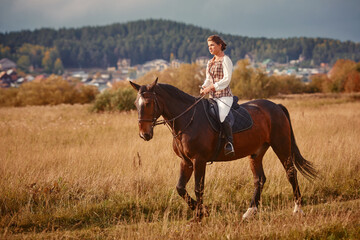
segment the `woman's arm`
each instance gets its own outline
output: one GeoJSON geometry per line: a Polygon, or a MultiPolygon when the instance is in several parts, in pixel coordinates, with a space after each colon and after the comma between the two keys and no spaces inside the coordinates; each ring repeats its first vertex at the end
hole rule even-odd
{"type": "Polygon", "coordinates": [[[209,61],[206,68],[206,77],[202,86],[202,88],[205,88],[210,85],[211,81],[210,81],[209,66],[209,61]]]}
{"type": "Polygon", "coordinates": [[[216,91],[222,90],[229,86],[231,79],[232,74],[233,66],[232,62],[228,56],[224,56],[222,66],[223,64],[223,71],[224,77],[216,83],[214,85],[216,91]]]}

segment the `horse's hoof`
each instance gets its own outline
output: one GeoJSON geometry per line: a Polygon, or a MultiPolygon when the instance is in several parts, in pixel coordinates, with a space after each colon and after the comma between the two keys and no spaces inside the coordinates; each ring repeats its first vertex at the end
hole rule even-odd
{"type": "Polygon", "coordinates": [[[251,207],[253,208],[248,208],[248,210],[243,214],[242,219],[244,220],[249,219],[255,216],[258,210],[257,207],[251,207]]]}
{"type": "Polygon", "coordinates": [[[207,206],[203,206],[202,209],[201,213],[202,211],[202,217],[208,217],[209,215],[209,210],[207,206]]]}
{"type": "Polygon", "coordinates": [[[203,219],[204,215],[204,214],[199,213],[195,213],[193,217],[190,221],[190,222],[194,224],[197,223],[201,223],[203,219]]]}
{"type": "Polygon", "coordinates": [[[295,206],[293,211],[293,215],[305,216],[305,214],[301,208],[301,205],[295,203],[295,206]]]}
{"type": "Polygon", "coordinates": [[[201,223],[202,219],[202,217],[196,216],[195,216],[188,222],[192,223],[190,224],[201,223]]]}
{"type": "Polygon", "coordinates": [[[202,218],[204,217],[208,217],[209,215],[209,211],[207,206],[202,206],[204,205],[197,207],[195,213],[194,218],[191,220],[194,222],[201,222],[202,218]]]}

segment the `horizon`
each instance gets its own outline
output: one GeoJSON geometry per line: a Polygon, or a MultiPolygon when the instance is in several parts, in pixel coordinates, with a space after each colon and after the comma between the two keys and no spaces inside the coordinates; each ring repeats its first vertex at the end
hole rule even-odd
{"type": "Polygon", "coordinates": [[[360,21],[360,2],[356,0],[349,0],[342,2],[331,0],[305,0],[300,2],[291,0],[276,0],[272,2],[265,0],[259,0],[255,2],[248,0],[227,0],[221,3],[214,0],[200,0],[195,2],[188,0],[175,0],[170,2],[165,0],[155,0],[151,2],[140,0],[114,2],[110,0],[74,0],[53,0],[49,1],[39,0],[34,1],[20,0],[2,0],[2,5],[6,7],[0,9],[0,33],[6,33],[24,31],[32,31],[44,28],[58,29],[65,28],[80,28],[90,26],[104,26],[112,24],[151,19],[160,19],[189,24],[221,33],[244,37],[277,39],[288,38],[326,38],[343,41],[360,42],[360,32],[357,25],[360,21]]]}

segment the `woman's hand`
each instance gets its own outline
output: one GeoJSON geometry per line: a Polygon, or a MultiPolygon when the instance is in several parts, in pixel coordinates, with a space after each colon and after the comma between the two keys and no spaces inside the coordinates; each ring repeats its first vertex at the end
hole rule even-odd
{"type": "Polygon", "coordinates": [[[209,85],[209,86],[205,88],[201,88],[200,90],[200,94],[203,95],[205,95],[212,91],[215,91],[215,88],[213,84],[209,85]]]}

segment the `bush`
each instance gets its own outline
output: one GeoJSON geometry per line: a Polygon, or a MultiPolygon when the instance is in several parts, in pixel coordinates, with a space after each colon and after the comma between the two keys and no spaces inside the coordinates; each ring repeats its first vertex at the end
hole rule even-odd
{"type": "Polygon", "coordinates": [[[135,108],[134,102],[136,98],[136,92],[131,88],[127,88],[123,89],[117,89],[114,94],[114,95],[111,100],[112,102],[113,107],[114,105],[115,110],[122,111],[128,111],[135,108]]]}
{"type": "Polygon", "coordinates": [[[163,83],[170,84],[191,95],[195,96],[199,96],[200,92],[199,85],[203,84],[205,77],[205,70],[200,66],[196,64],[181,64],[179,68],[168,68],[160,72],[158,71],[152,71],[137,79],[137,83],[142,84],[147,84],[152,83],[158,76],[159,80],[159,83],[163,83]]]}
{"type": "Polygon", "coordinates": [[[17,98],[17,95],[19,91],[19,89],[15,88],[0,88],[0,106],[7,106],[5,107],[12,106],[19,106],[20,104],[17,98]]]}
{"type": "Polygon", "coordinates": [[[350,60],[339,59],[334,65],[328,74],[321,74],[315,75],[311,77],[311,81],[309,85],[311,89],[317,90],[325,93],[336,92],[336,93],[341,92],[349,92],[347,93],[356,92],[360,92],[360,63],[356,63],[350,60]]]}
{"type": "Polygon", "coordinates": [[[234,70],[232,78],[231,86],[233,94],[238,96],[240,98],[245,99],[268,98],[276,95],[280,93],[284,94],[295,93],[300,93],[305,91],[305,84],[299,79],[294,76],[269,76],[264,72],[260,69],[251,68],[249,62],[246,60],[240,60],[237,64],[234,70]]]}
{"type": "Polygon", "coordinates": [[[329,78],[328,78],[326,74],[316,74],[310,78],[309,89],[311,89],[315,92],[320,92],[327,93],[331,92],[331,82],[329,78]]]}
{"type": "Polygon", "coordinates": [[[97,96],[91,110],[96,112],[111,111],[128,111],[135,108],[134,102],[136,98],[136,91],[130,87],[125,87],[123,88],[111,89],[107,89],[97,96]]]}
{"type": "Polygon", "coordinates": [[[112,110],[111,101],[112,94],[111,93],[109,90],[104,90],[103,92],[98,95],[97,96],[92,107],[92,111],[99,112],[105,111],[109,111],[112,110]]]}
{"type": "Polygon", "coordinates": [[[80,85],[77,89],[78,91],[76,95],[75,96],[75,102],[78,103],[84,104],[86,103],[90,103],[94,101],[96,97],[99,93],[98,88],[94,86],[84,85],[80,85]]]}
{"type": "Polygon", "coordinates": [[[352,92],[360,92],[360,71],[356,71],[354,70],[349,73],[348,74],[345,83],[344,88],[345,92],[351,93],[352,92]]]}
{"type": "Polygon", "coordinates": [[[283,94],[294,94],[301,93],[305,92],[306,88],[305,84],[300,79],[293,75],[289,75],[291,76],[272,76],[273,80],[272,83],[276,86],[277,92],[276,94],[280,93],[283,94]]]}
{"type": "Polygon", "coordinates": [[[16,106],[39,105],[53,105],[62,104],[89,103],[94,100],[98,92],[97,88],[93,86],[86,86],[79,83],[71,83],[67,81],[63,80],[63,78],[55,75],[51,75],[50,77],[40,82],[30,82],[22,84],[18,89],[10,88],[1,90],[0,106],[16,106]]]}

